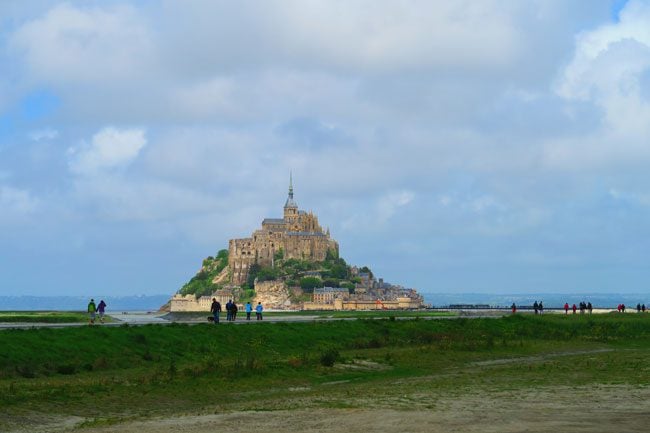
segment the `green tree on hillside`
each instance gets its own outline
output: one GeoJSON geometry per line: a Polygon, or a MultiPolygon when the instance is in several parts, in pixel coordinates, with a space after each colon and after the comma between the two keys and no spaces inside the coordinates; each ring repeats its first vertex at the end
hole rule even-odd
{"type": "Polygon", "coordinates": [[[371,270],[368,266],[364,266],[358,270],[362,273],[368,273],[371,279],[375,278],[371,270]]]}
{"type": "Polygon", "coordinates": [[[314,288],[319,288],[323,287],[323,282],[320,278],[316,277],[308,276],[310,277],[304,277],[300,279],[300,287],[307,293],[312,293],[314,288]]]}
{"type": "Polygon", "coordinates": [[[193,294],[198,297],[211,294],[213,291],[218,290],[220,286],[212,283],[213,279],[228,265],[228,250],[222,249],[217,253],[216,257],[210,256],[203,260],[202,267],[192,279],[185,284],[184,284],[178,292],[183,295],[193,294]]]}

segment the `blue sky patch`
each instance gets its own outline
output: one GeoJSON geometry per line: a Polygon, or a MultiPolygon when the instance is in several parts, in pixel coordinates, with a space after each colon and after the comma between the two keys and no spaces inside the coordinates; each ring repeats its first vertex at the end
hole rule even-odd
{"type": "Polygon", "coordinates": [[[52,114],[61,106],[61,100],[54,94],[47,90],[38,90],[27,95],[21,102],[21,113],[24,120],[33,121],[39,120],[52,114]]]}

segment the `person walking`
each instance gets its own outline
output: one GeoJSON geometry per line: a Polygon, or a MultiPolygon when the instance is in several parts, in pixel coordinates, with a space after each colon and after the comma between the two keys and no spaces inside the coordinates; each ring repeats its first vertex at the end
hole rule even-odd
{"type": "Polygon", "coordinates": [[[93,325],[95,321],[95,317],[97,309],[95,304],[94,299],[91,299],[87,307],[87,311],[89,315],[89,325],[93,325]]]}
{"type": "Polygon", "coordinates": [[[232,300],[229,300],[227,304],[226,305],[227,317],[227,321],[231,321],[232,319],[232,304],[233,306],[232,300]]]}
{"type": "Polygon", "coordinates": [[[99,319],[102,324],[104,323],[104,319],[106,304],[104,301],[105,300],[101,300],[97,307],[97,310],[99,314],[99,319]]]}
{"type": "Polygon", "coordinates": [[[538,305],[539,310],[539,314],[542,315],[543,315],[544,309],[543,303],[541,300],[538,305]]]}
{"type": "Polygon", "coordinates": [[[592,306],[591,302],[588,302],[587,304],[587,308],[590,315],[591,315],[593,310],[593,306],[592,306]]]}
{"type": "Polygon", "coordinates": [[[564,305],[565,315],[568,315],[569,305],[570,304],[566,303],[564,305]]]}
{"type": "Polygon", "coordinates": [[[251,302],[247,302],[245,306],[246,318],[246,320],[250,320],[251,313],[252,311],[252,307],[250,303],[251,302]]]}
{"type": "Polygon", "coordinates": [[[258,304],[256,307],[256,316],[257,320],[262,320],[262,317],[263,307],[260,301],[258,304]]]}
{"type": "Polygon", "coordinates": [[[515,314],[517,310],[516,304],[513,302],[511,306],[512,313],[515,314]]]}
{"type": "Polygon", "coordinates": [[[235,321],[238,310],[238,308],[235,302],[234,301],[231,305],[231,321],[235,321]]]}
{"type": "Polygon", "coordinates": [[[573,304],[572,306],[572,310],[574,315],[576,314],[577,308],[576,304],[573,304]]]}
{"type": "Polygon", "coordinates": [[[637,313],[640,313],[641,311],[641,305],[642,304],[638,303],[636,309],[637,309],[637,313]]]}
{"type": "Polygon", "coordinates": [[[533,305],[534,310],[534,314],[537,315],[538,313],[538,303],[536,300],[533,305]]]}
{"type": "Polygon", "coordinates": [[[646,312],[646,308],[645,304],[642,304],[642,312],[644,313],[646,312]]]}
{"type": "Polygon", "coordinates": [[[217,298],[213,298],[211,307],[211,311],[213,315],[214,322],[215,324],[219,324],[219,318],[221,310],[221,304],[215,299],[217,298]]]}

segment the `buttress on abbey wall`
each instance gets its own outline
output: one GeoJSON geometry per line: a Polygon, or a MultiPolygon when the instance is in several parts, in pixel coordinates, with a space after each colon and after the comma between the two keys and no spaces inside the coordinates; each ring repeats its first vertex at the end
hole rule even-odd
{"type": "Polygon", "coordinates": [[[246,282],[250,266],[256,263],[262,266],[272,266],[275,253],[282,250],[284,259],[294,258],[315,261],[324,261],[328,250],[332,250],[338,256],[338,243],[330,237],[329,228],[325,233],[319,224],[317,216],[310,212],[308,213],[299,209],[293,197],[292,181],[290,180],[288,197],[284,207],[284,218],[267,218],[262,221],[262,227],[254,232],[250,238],[233,239],[229,240],[229,254],[228,263],[233,284],[240,285],[246,282]]]}

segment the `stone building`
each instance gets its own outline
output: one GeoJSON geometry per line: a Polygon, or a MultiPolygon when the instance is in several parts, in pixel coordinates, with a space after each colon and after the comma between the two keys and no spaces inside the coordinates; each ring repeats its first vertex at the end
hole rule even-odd
{"type": "Polygon", "coordinates": [[[231,274],[232,284],[240,285],[246,282],[251,264],[257,264],[263,266],[273,266],[275,255],[281,251],[285,259],[294,258],[315,261],[324,261],[329,249],[338,256],[338,243],[330,237],[329,228],[324,232],[319,224],[317,216],[312,213],[300,210],[294,200],[293,193],[292,179],[290,178],[288,197],[284,206],[283,218],[267,218],[262,221],[261,228],[254,231],[251,237],[240,239],[230,239],[229,244],[229,254],[228,263],[231,274]]]}
{"type": "Polygon", "coordinates": [[[325,287],[323,288],[315,288],[312,295],[312,301],[315,303],[332,303],[336,299],[340,299],[347,300],[349,297],[349,292],[347,288],[339,288],[325,287]]]}

